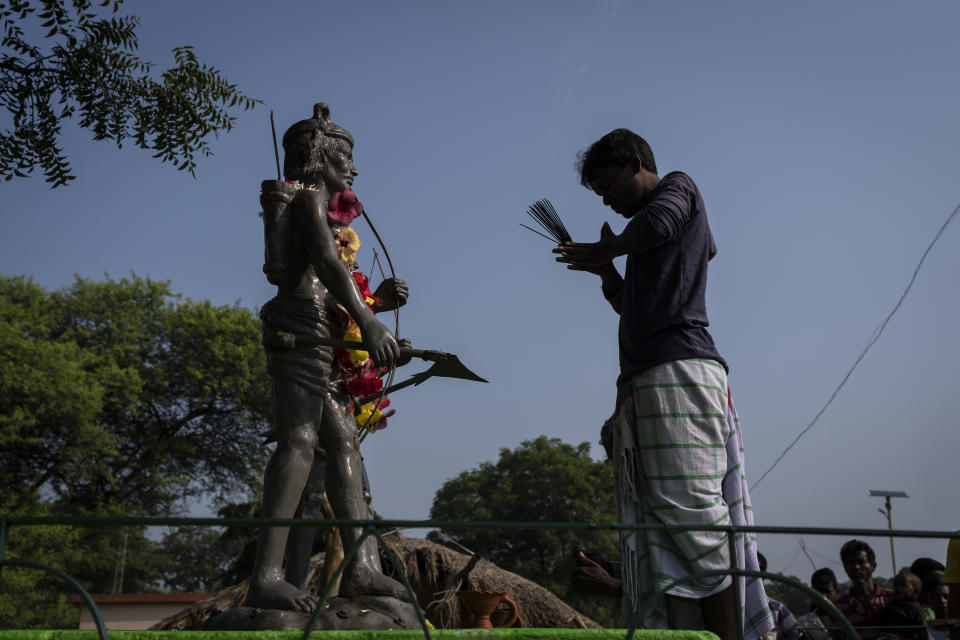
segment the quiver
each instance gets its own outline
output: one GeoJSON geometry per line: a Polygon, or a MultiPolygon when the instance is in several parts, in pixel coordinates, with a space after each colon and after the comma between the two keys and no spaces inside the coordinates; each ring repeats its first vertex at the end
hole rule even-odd
{"type": "Polygon", "coordinates": [[[280,285],[292,265],[292,226],[290,205],[296,193],[295,185],[279,180],[264,180],[261,185],[260,201],[263,211],[265,249],[263,271],[271,284],[280,285]]]}

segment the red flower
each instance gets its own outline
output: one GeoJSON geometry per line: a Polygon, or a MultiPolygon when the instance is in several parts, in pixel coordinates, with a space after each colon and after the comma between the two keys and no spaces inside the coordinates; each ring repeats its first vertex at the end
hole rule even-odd
{"type": "Polygon", "coordinates": [[[349,395],[355,398],[364,397],[379,392],[383,387],[383,380],[375,376],[357,376],[347,380],[344,385],[345,389],[349,395]]]}
{"type": "Polygon", "coordinates": [[[345,191],[334,193],[331,197],[328,203],[328,217],[335,224],[339,226],[347,226],[357,217],[361,215],[363,211],[363,206],[357,199],[355,194],[350,188],[345,191]]]}
{"type": "MultiPolygon", "coordinates": [[[[382,303],[382,300],[374,295],[369,288],[369,278],[359,271],[353,271],[352,275],[363,298],[365,299],[373,299],[377,303],[382,303]]],[[[372,305],[368,304],[369,305],[372,309],[372,305]]]]}

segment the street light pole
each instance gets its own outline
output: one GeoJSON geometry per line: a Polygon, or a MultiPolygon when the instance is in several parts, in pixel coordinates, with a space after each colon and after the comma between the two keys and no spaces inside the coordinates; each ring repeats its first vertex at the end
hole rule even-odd
{"type": "MultiPolygon", "coordinates": [[[[885,498],[885,509],[879,508],[877,510],[886,516],[888,524],[888,529],[892,532],[893,528],[892,519],[892,510],[891,497],[898,497],[906,498],[910,497],[903,491],[893,491],[869,490],[868,495],[874,497],[881,497],[885,498]]],[[[893,567],[893,574],[896,575],[897,571],[897,567],[894,542],[894,538],[891,534],[890,539],[891,555],[893,567]]]]}

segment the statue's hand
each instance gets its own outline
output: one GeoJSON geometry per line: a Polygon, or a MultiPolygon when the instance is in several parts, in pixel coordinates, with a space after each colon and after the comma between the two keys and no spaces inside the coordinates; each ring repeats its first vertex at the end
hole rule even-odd
{"type": "Polygon", "coordinates": [[[384,311],[390,311],[397,309],[405,304],[409,295],[409,290],[405,281],[395,278],[390,278],[385,280],[379,285],[374,293],[374,297],[382,301],[373,305],[373,311],[377,313],[384,311]]]}
{"type": "MultiPolygon", "coordinates": [[[[412,356],[408,355],[404,357],[401,353],[401,357],[397,361],[397,366],[404,366],[410,363],[412,356]]],[[[412,343],[409,339],[403,338],[397,341],[400,348],[408,348],[412,347],[412,343]]]]}
{"type": "Polygon", "coordinates": [[[361,328],[364,346],[377,367],[389,366],[400,358],[399,349],[396,341],[388,329],[380,322],[374,320],[366,326],[361,328]]]}

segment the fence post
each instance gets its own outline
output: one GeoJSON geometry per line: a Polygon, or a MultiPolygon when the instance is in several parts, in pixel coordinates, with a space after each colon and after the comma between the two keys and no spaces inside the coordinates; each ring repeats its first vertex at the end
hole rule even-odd
{"type": "Polygon", "coordinates": [[[738,640],[744,640],[744,634],[743,630],[745,615],[745,606],[743,603],[743,595],[740,590],[741,576],[736,573],[738,569],[737,562],[737,550],[735,529],[731,528],[728,532],[728,542],[730,554],[730,568],[735,600],[735,612],[737,623],[738,640]]]}

